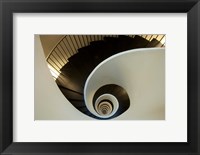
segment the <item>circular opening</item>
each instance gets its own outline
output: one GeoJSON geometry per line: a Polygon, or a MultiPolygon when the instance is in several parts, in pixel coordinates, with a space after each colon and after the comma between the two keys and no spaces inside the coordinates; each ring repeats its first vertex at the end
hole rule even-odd
{"type": "Polygon", "coordinates": [[[119,108],[119,104],[117,99],[116,98],[116,97],[110,94],[104,94],[100,96],[99,96],[95,102],[94,107],[94,109],[98,117],[103,118],[108,118],[114,115],[118,109],[119,108]]]}
{"type": "Polygon", "coordinates": [[[111,101],[107,100],[103,100],[99,102],[97,106],[97,109],[96,109],[99,114],[99,115],[103,116],[110,115],[111,114],[113,110],[113,106],[111,101]]]}

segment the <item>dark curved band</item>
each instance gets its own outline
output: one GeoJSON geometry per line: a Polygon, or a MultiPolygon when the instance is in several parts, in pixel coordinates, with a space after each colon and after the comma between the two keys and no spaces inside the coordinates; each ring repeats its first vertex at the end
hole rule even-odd
{"type": "Polygon", "coordinates": [[[99,104],[102,102],[109,102],[111,105],[113,109],[113,104],[110,100],[104,99],[102,100],[101,100],[99,104]]]}
{"type": "MultiPolygon", "coordinates": [[[[97,107],[99,107],[100,103],[105,102],[106,102],[110,103],[112,107],[112,111],[111,112],[113,111],[113,104],[110,100],[104,99],[105,100],[101,100],[98,105],[97,107]]],[[[95,108],[94,108],[97,113],[99,113],[97,109],[95,108]]]]}
{"type": "MultiPolygon", "coordinates": [[[[105,85],[99,88],[95,93],[93,99],[93,105],[95,110],[96,110],[95,107],[95,102],[98,98],[100,96],[104,94],[110,94],[116,97],[119,103],[119,107],[116,113],[112,116],[108,118],[102,118],[105,119],[110,119],[118,116],[127,110],[130,106],[130,100],[128,95],[125,89],[122,87],[118,85],[114,84],[107,84],[109,85],[105,85]]],[[[107,100],[105,101],[113,103],[111,101],[107,100]]],[[[112,105],[113,107],[113,104],[112,105]]]]}

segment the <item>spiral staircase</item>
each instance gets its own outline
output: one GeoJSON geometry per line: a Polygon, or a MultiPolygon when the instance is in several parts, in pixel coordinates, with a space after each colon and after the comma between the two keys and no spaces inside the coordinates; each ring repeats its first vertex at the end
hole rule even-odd
{"type": "MultiPolygon", "coordinates": [[[[100,64],[107,59],[117,54],[122,53],[129,50],[143,48],[148,48],[159,47],[164,48],[165,44],[161,41],[166,36],[160,35],[161,36],[159,40],[153,35],[148,35],[149,39],[142,36],[136,35],[132,36],[124,35],[108,36],[110,35],[102,35],[100,36],[93,36],[94,39],[92,39],[85,41],[86,39],[81,40],[81,37],[75,36],[65,36],[55,47],[47,58],[47,62],[51,72],[60,90],[69,102],[82,113],[96,119],[111,119],[116,117],[120,115],[126,111],[130,106],[130,98],[128,93],[122,86],[112,83],[104,85],[95,90],[92,100],[92,105],[96,113],[90,111],[86,104],[86,100],[84,94],[84,90],[86,82],[89,76],[94,69],[100,64]]],[[[90,38],[90,36],[86,36],[86,38],[90,38]]]]}

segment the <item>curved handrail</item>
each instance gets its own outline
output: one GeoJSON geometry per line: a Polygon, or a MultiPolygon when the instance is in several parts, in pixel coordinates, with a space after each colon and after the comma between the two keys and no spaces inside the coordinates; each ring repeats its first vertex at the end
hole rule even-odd
{"type": "Polygon", "coordinates": [[[47,60],[55,49],[58,45],[58,43],[59,45],[62,40],[63,42],[63,40],[66,36],[66,35],[62,37],[52,49],[46,58],[46,60],[47,60]]]}

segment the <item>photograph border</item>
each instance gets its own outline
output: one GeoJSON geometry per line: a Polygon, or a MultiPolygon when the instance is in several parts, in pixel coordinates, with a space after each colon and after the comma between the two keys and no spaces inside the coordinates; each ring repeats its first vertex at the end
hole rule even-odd
{"type": "Polygon", "coordinates": [[[199,29],[200,25],[200,4],[199,0],[123,0],[86,0],[82,1],[78,0],[12,0],[0,0],[0,70],[0,125],[1,123],[0,132],[0,150],[1,154],[80,154],[88,153],[103,154],[141,154],[184,154],[182,155],[191,154],[200,154],[200,106],[198,102],[199,96],[199,85],[198,78],[200,75],[199,67],[200,55],[198,55],[199,47],[199,39],[200,33],[199,29]],[[139,143],[124,143],[120,142],[114,143],[79,143],[81,142],[73,143],[58,143],[54,142],[48,143],[43,142],[36,143],[30,142],[26,143],[18,142],[13,142],[13,13],[187,13],[187,42],[188,46],[187,51],[187,66],[188,74],[187,72],[188,110],[188,142],[186,143],[181,142],[175,143],[166,142],[160,143],[149,143],[145,142],[139,143]]]}

